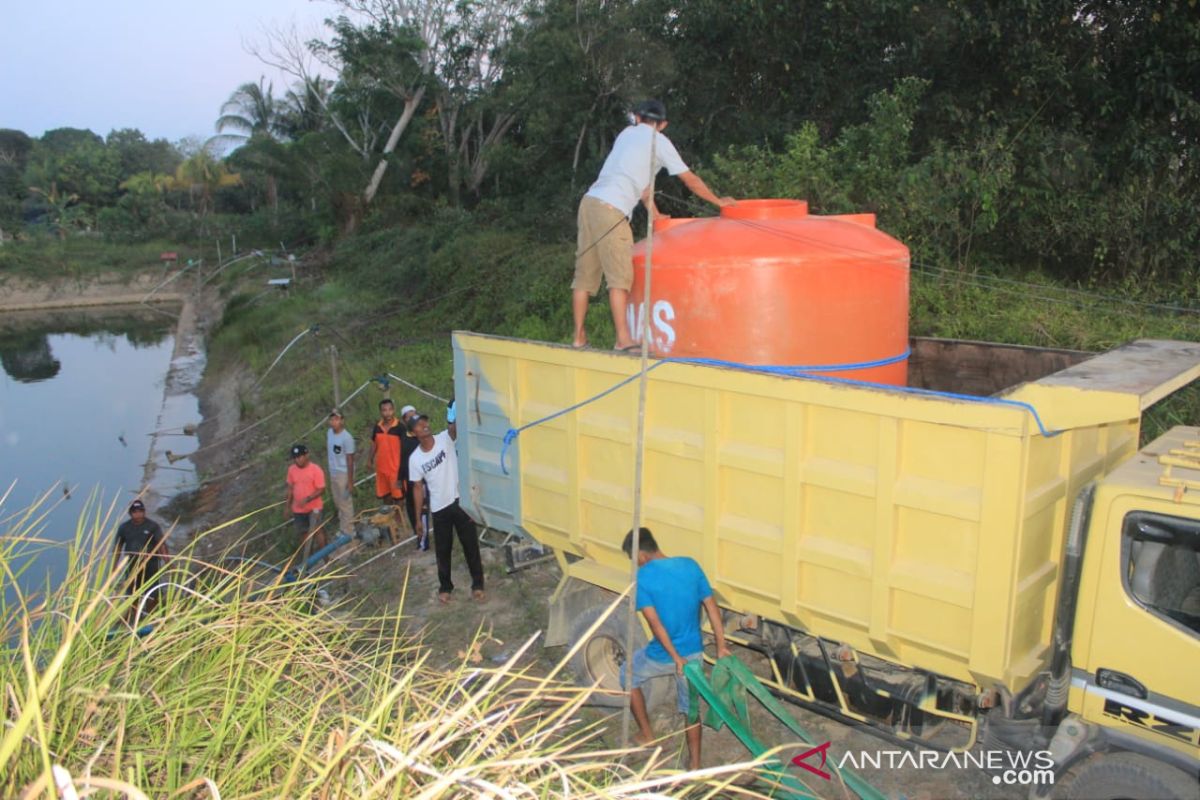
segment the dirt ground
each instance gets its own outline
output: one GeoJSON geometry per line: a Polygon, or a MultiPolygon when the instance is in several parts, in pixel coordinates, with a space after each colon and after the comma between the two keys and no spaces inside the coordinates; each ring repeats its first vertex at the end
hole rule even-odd
{"type": "MultiPolygon", "coordinates": [[[[553,561],[543,562],[508,575],[501,548],[485,547],[483,552],[488,599],[480,604],[470,598],[468,576],[456,544],[454,556],[455,595],[449,605],[438,604],[436,570],[433,551],[422,552],[407,544],[361,568],[357,566],[383,549],[364,547],[333,565],[346,576],[333,585],[334,598],[362,603],[364,610],[395,609],[402,601],[412,632],[420,631],[432,655],[431,667],[456,667],[466,658],[485,665],[503,663],[524,642],[547,625],[548,599],[559,579],[559,569],[553,561]]],[[[858,772],[889,797],[922,800],[957,798],[1015,800],[1027,794],[1020,788],[994,785],[991,776],[977,769],[926,771],[910,768],[867,768],[858,772]]],[[[797,721],[812,734],[816,743],[831,741],[830,758],[847,751],[900,751],[903,746],[860,728],[854,728],[789,704],[797,721]]],[[[703,766],[717,766],[749,760],[749,752],[729,730],[704,729],[703,766]]],[[[772,747],[796,741],[793,734],[761,707],[751,712],[754,735],[772,747]]],[[[535,670],[549,670],[565,655],[566,647],[546,648],[534,645],[519,663],[535,670]]],[[[791,767],[792,773],[810,787],[814,797],[843,798],[841,786],[791,767]]],[[[681,730],[683,718],[670,707],[658,707],[653,714],[654,729],[662,736],[681,730]]],[[[609,746],[620,745],[620,713],[596,708],[588,713],[611,719],[609,746]]],[[[668,752],[675,751],[680,768],[686,763],[681,735],[673,735],[662,743],[668,752]]],[[[758,655],[740,647],[734,653],[749,663],[758,655]]],[[[785,762],[801,751],[798,746],[780,751],[785,762]]]]}
{"type": "MultiPolygon", "coordinates": [[[[450,605],[438,604],[435,557],[432,551],[418,551],[410,541],[387,553],[387,548],[356,543],[339,553],[327,570],[339,577],[329,585],[332,599],[360,609],[362,615],[402,607],[410,633],[419,633],[430,653],[430,668],[455,668],[466,659],[485,666],[504,662],[528,639],[546,628],[549,599],[561,575],[552,559],[510,574],[506,571],[503,551],[496,546],[482,549],[488,593],[485,603],[474,602],[469,593],[470,580],[456,543],[454,554],[454,577],[457,587],[450,605]]],[[[896,800],[937,800],[955,798],[1014,800],[1027,796],[1024,789],[994,785],[991,776],[977,769],[935,771],[907,768],[866,768],[857,771],[869,782],[896,800]]],[[[902,746],[867,730],[846,725],[789,704],[797,721],[810,732],[815,743],[831,741],[830,759],[846,752],[900,751],[902,746]]],[[[228,435],[239,423],[231,409],[237,386],[246,376],[232,375],[206,386],[200,394],[205,421],[201,428],[201,444],[228,435]]],[[[204,485],[192,502],[200,520],[192,529],[204,529],[204,521],[219,522],[253,481],[240,474],[236,480],[204,485]]],[[[725,765],[749,760],[749,752],[729,730],[704,729],[703,766],[725,765]]],[[[687,761],[681,732],[683,719],[670,706],[654,709],[652,721],[667,754],[673,752],[681,769],[687,761]]],[[[759,740],[773,747],[796,742],[793,735],[760,706],[752,711],[752,729],[759,740]]],[[[200,461],[209,473],[223,472],[257,446],[252,436],[245,441],[211,451],[200,461]]],[[[535,643],[517,663],[536,671],[550,671],[565,654],[566,647],[545,648],[535,643]]],[[[826,782],[794,766],[788,769],[808,786],[816,798],[850,797],[837,782],[826,782]]],[[[588,717],[610,719],[608,746],[620,747],[621,715],[610,709],[586,709],[588,717]]],[[[202,553],[216,553],[233,544],[232,537],[211,537],[202,553]]],[[[781,760],[788,761],[801,750],[798,744],[781,749],[781,760]]],[[[734,653],[749,663],[758,655],[737,647],[734,653]]]]}

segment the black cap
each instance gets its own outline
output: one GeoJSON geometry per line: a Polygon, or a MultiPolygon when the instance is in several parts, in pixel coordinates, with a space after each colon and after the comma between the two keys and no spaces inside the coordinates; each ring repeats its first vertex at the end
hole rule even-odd
{"type": "Polygon", "coordinates": [[[409,432],[413,431],[418,423],[423,420],[428,421],[429,417],[426,415],[418,413],[408,419],[406,425],[409,432]]]}
{"type": "Polygon", "coordinates": [[[306,445],[299,443],[293,445],[291,448],[291,457],[294,458],[308,453],[308,449],[306,445]]]}
{"type": "Polygon", "coordinates": [[[654,122],[661,122],[667,120],[667,112],[664,104],[660,101],[652,99],[648,99],[639,103],[634,107],[633,112],[635,115],[647,120],[654,122]]]}
{"type": "Polygon", "coordinates": [[[335,407],[330,410],[329,417],[335,417],[344,418],[344,415],[340,409],[335,407]]]}
{"type": "Polygon", "coordinates": [[[130,504],[129,509],[129,513],[133,513],[135,511],[145,511],[145,506],[142,500],[136,499],[130,504]]]}

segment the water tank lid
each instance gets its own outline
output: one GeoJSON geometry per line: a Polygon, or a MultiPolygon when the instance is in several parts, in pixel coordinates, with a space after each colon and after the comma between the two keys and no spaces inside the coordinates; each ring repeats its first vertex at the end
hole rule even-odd
{"type": "Polygon", "coordinates": [[[736,219],[771,220],[791,220],[803,218],[808,215],[808,205],[806,201],[786,199],[754,199],[750,200],[741,200],[731,205],[721,208],[720,215],[725,218],[736,219]]]}

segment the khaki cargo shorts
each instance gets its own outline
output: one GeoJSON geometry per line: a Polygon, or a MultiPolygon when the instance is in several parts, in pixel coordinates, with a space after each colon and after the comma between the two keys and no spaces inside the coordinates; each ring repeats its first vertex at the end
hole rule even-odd
{"type": "Polygon", "coordinates": [[[594,296],[600,288],[602,274],[609,289],[630,290],[633,280],[632,251],[633,242],[632,231],[627,218],[617,209],[594,197],[585,195],[580,204],[577,219],[578,232],[575,271],[571,289],[584,290],[594,296]]]}

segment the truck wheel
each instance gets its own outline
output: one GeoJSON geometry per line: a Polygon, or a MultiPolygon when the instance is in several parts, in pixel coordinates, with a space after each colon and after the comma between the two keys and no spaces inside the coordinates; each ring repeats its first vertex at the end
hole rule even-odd
{"type": "MultiPolygon", "coordinates": [[[[588,702],[592,705],[611,708],[622,708],[629,702],[620,682],[621,667],[628,661],[625,650],[627,610],[619,606],[595,629],[570,660],[570,667],[581,687],[595,686],[602,691],[593,692],[588,702]]],[[[570,642],[578,642],[605,611],[605,606],[596,606],[579,615],[571,625],[570,642]]],[[[646,694],[647,708],[652,708],[668,696],[674,687],[670,680],[655,679],[648,684],[646,694]]],[[[646,642],[639,630],[635,647],[639,647],[646,642]]]]}
{"type": "Polygon", "coordinates": [[[1118,752],[1095,755],[1070,770],[1056,795],[1067,800],[1195,800],[1199,795],[1196,780],[1175,768],[1134,753],[1118,752]]]}
{"type": "MultiPolygon", "coordinates": [[[[620,681],[620,672],[627,659],[625,651],[626,625],[627,614],[623,608],[617,608],[591,634],[575,653],[570,664],[580,686],[587,687],[594,685],[601,690],[592,694],[589,702],[597,706],[620,708],[626,704],[620,681]]],[[[596,606],[588,610],[575,619],[571,625],[570,642],[579,642],[605,610],[605,606],[596,606]]]]}

